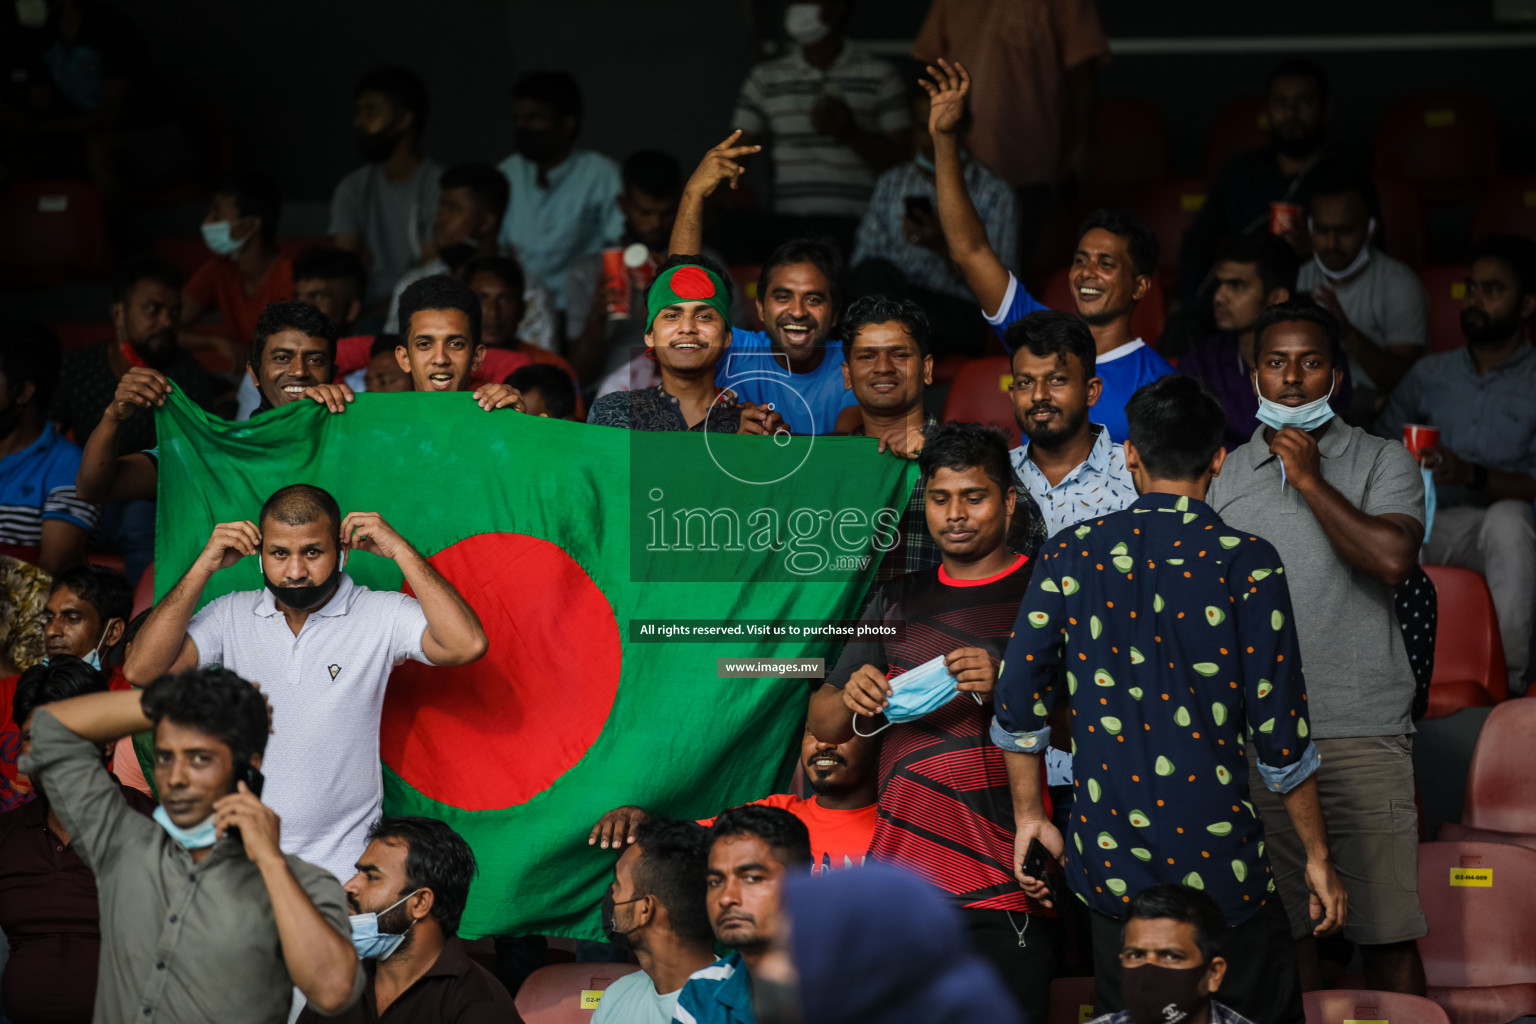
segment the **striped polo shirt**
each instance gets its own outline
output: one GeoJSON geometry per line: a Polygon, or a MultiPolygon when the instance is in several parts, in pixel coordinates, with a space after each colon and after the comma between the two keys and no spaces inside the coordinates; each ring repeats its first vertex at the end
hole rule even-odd
{"type": "Polygon", "coordinates": [[[45,425],[37,440],[22,450],[0,458],[0,545],[21,557],[30,549],[34,558],[41,541],[43,521],[60,520],[90,532],[97,525],[97,507],[78,498],[75,483],[81,460],[81,449],[56,432],[51,425],[45,425]]]}
{"type": "Polygon", "coordinates": [[[858,127],[867,132],[890,133],[910,127],[910,111],[906,92],[893,66],[846,42],[832,65],[823,71],[810,65],[796,46],[785,56],[758,64],[744,82],[733,116],[733,127],[764,137],[773,165],[775,212],[782,215],[860,218],[874,190],[876,173],[853,149],[831,137],[814,132],[811,113],[824,96],[839,99],[848,106],[858,127]]]}

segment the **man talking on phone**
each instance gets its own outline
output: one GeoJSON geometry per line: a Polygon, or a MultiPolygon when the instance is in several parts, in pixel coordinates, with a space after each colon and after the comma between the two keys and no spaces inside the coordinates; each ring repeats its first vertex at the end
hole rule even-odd
{"type": "Polygon", "coordinates": [[[318,867],[280,851],[281,819],[258,798],[270,723],[286,725],[284,717],[272,718],[259,689],[227,669],[212,667],[160,678],[142,690],[92,693],[42,706],[33,713],[30,751],[21,766],[47,794],[78,855],[95,876],[100,906],[101,958],[92,1019],[99,1024],[205,1024],[280,1024],[289,1016],[291,985],[328,1014],[339,1013],[359,999],[365,978],[350,938],[346,899],[339,883],[318,867]],[[152,728],[160,801],[152,820],[135,811],[100,762],[103,745],[152,728]]]}
{"type": "Polygon", "coordinates": [[[436,666],[463,665],[481,658],[489,644],[477,616],[453,585],[375,512],[350,512],[344,519],[333,496],[316,486],[297,484],[277,490],[265,503],[256,522],[220,523],[187,573],[157,605],[138,634],[124,672],[138,686],[165,674],[218,663],[262,684],[284,729],[274,736],[266,799],[286,820],[285,848],[341,878],[351,878],[356,851],[366,845],[367,828],[382,811],[379,733],[384,691],[393,667],[408,659],[436,666]],[[395,560],[414,596],[359,587],[344,573],[346,552],[359,550],[395,560]],[[193,613],[212,575],[258,553],[266,586],[261,590],[232,592],[193,613]]]}

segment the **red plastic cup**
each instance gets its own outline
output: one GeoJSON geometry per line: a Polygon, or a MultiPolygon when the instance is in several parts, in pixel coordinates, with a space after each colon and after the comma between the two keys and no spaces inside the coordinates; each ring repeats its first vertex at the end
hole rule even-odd
{"type": "Polygon", "coordinates": [[[1270,231],[1272,235],[1282,236],[1302,228],[1304,212],[1301,206],[1297,204],[1280,202],[1271,202],[1270,207],[1270,231]]]}
{"type": "Polygon", "coordinates": [[[607,308],[607,316],[609,320],[628,320],[631,315],[630,286],[629,273],[624,260],[624,250],[620,248],[603,249],[603,272],[610,297],[607,308]]]}
{"type": "Polygon", "coordinates": [[[1440,431],[1438,427],[1420,424],[1405,424],[1403,428],[1403,436],[1404,444],[1415,458],[1422,461],[1424,451],[1439,445],[1440,431]]]}

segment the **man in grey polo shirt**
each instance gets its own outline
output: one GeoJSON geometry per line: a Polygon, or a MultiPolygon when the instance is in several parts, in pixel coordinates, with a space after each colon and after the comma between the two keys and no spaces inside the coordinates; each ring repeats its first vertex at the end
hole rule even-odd
{"type": "MultiPolygon", "coordinates": [[[[1423,534],[1423,486],[1418,466],[1402,444],[1381,439],[1337,419],[1328,401],[1344,374],[1339,322],[1311,302],[1288,301],[1265,310],[1254,327],[1260,426],[1250,441],[1232,452],[1210,490],[1209,503],[1227,523],[1267,539],[1280,554],[1290,589],[1307,683],[1312,738],[1323,761],[1316,775],[1331,857],[1348,892],[1350,912],[1344,935],[1362,949],[1368,988],[1424,995],[1425,981],[1415,941],[1428,931],[1416,892],[1417,827],[1410,741],[1414,677],[1396,620],[1393,591],[1413,573],[1423,534]]],[[[1255,785],[1253,801],[1262,815],[1279,891],[1292,922],[1304,990],[1321,987],[1303,876],[1305,857],[1281,803],[1263,787],[1255,785]]]]}

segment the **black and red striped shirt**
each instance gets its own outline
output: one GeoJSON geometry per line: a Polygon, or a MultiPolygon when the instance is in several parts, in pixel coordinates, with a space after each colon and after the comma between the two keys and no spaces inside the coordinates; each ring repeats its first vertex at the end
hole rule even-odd
{"type": "MultiPolygon", "coordinates": [[[[1004,755],[988,738],[992,703],[978,704],[969,693],[960,693],[947,704],[916,721],[893,724],[882,733],[877,821],[869,856],[909,869],[948,893],[959,906],[1051,914],[1025,897],[1013,875],[1014,816],[1004,755]]],[[[976,647],[987,651],[995,663],[1001,659],[1031,577],[1029,561],[1021,554],[1007,570],[983,580],[955,580],[941,568],[902,576],[883,584],[864,611],[863,621],[901,626],[900,639],[884,642],[858,641],[848,644],[826,682],[842,689],[857,668],[869,663],[892,677],[961,648],[976,647]]]]}

